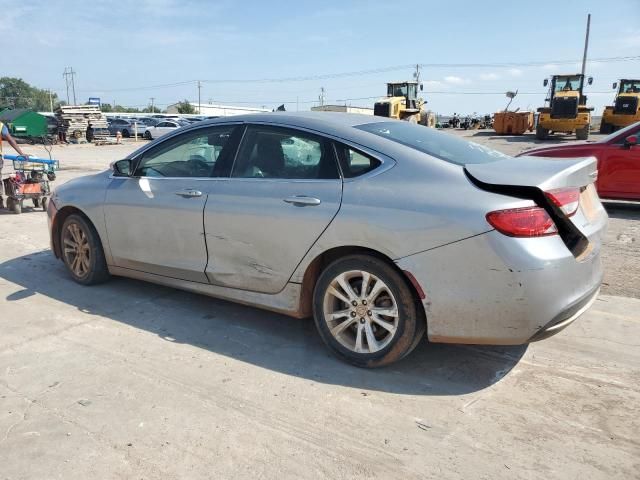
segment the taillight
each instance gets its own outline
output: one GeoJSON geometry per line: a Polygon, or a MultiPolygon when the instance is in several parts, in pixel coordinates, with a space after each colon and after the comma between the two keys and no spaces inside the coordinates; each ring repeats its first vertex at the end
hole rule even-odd
{"type": "Polygon", "coordinates": [[[562,189],[552,190],[544,193],[552,203],[558,207],[569,217],[575,214],[578,208],[580,199],[580,188],[568,188],[562,189]]]}
{"type": "Polygon", "coordinates": [[[556,225],[546,211],[542,208],[535,206],[502,210],[490,212],[486,216],[487,221],[497,230],[506,235],[514,237],[536,237],[553,235],[558,232],[556,225]]]}

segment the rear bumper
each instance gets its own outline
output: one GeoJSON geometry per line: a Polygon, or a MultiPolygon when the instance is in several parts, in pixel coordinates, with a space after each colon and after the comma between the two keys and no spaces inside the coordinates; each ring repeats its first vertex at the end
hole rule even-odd
{"type": "Polygon", "coordinates": [[[558,236],[535,238],[512,238],[493,231],[469,239],[397,260],[398,267],[412,273],[427,295],[423,302],[427,319],[427,334],[431,342],[509,345],[524,344],[556,333],[579,317],[596,297],[603,275],[600,259],[600,238],[593,239],[591,251],[579,261],[572,255],[558,236]]]}

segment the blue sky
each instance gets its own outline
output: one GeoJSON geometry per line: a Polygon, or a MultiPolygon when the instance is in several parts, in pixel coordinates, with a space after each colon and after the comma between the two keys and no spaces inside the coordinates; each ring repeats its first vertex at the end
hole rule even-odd
{"type": "MultiPolygon", "coordinates": [[[[271,108],[285,102],[288,110],[307,109],[317,101],[321,86],[325,88],[327,104],[343,100],[352,105],[372,106],[375,96],[384,95],[386,81],[411,78],[412,70],[407,67],[381,72],[335,78],[277,82],[252,81],[241,83],[219,82],[231,79],[254,80],[299,77],[369,70],[420,63],[440,64],[541,63],[535,66],[485,67],[425,67],[421,72],[429,107],[438,113],[489,113],[503,108],[507,101],[501,92],[518,89],[524,93],[515,99],[512,107],[535,108],[544,100],[543,78],[551,74],[579,71],[587,12],[593,14],[589,58],[640,56],[640,0],[598,1],[425,1],[419,2],[363,1],[274,1],[134,0],[129,2],[0,0],[0,34],[3,39],[0,76],[18,76],[41,88],[50,88],[66,99],[62,74],[65,66],[74,66],[78,99],[84,102],[91,96],[129,106],[146,106],[151,96],[161,106],[186,98],[198,100],[195,82],[167,87],[157,86],[201,79],[203,101],[234,104],[240,101],[271,108]],[[553,61],[576,61],[573,65],[553,65],[553,61]],[[492,95],[468,94],[476,92],[498,92],[492,95]]],[[[597,112],[614,99],[610,84],[621,77],[640,77],[640,62],[589,63],[587,71],[595,80],[586,93],[597,112]]]]}

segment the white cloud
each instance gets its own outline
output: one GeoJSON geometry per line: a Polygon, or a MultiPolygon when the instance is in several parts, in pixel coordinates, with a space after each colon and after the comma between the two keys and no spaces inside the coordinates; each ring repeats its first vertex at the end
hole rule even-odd
{"type": "Polygon", "coordinates": [[[448,76],[444,77],[444,82],[454,85],[462,85],[470,83],[470,80],[461,77],[455,76],[448,76]]]}
{"type": "Polygon", "coordinates": [[[520,69],[516,68],[512,68],[508,70],[509,75],[513,77],[519,77],[523,75],[523,71],[520,69]]]}
{"type": "Polygon", "coordinates": [[[482,80],[488,81],[492,80],[496,80],[502,77],[496,73],[490,72],[492,73],[483,73],[479,75],[479,78],[482,80]]]}

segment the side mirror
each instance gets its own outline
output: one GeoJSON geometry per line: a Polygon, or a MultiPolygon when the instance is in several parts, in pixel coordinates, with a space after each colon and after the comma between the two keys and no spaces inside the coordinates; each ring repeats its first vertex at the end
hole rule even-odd
{"type": "Polygon", "coordinates": [[[588,77],[588,85],[592,85],[593,81],[593,77],[588,77]]]}
{"type": "Polygon", "coordinates": [[[112,168],[114,176],[125,177],[131,176],[132,165],[132,161],[128,159],[124,159],[126,160],[121,160],[113,163],[112,168]]]}
{"type": "Polygon", "coordinates": [[[547,87],[548,85],[548,79],[544,79],[543,84],[544,87],[547,87]]]}
{"type": "Polygon", "coordinates": [[[636,135],[631,135],[627,137],[626,136],[624,144],[627,147],[637,146],[638,139],[636,135]]]}
{"type": "Polygon", "coordinates": [[[421,82],[420,87],[420,91],[423,91],[424,86],[423,85],[421,82]]]}
{"type": "Polygon", "coordinates": [[[616,83],[618,82],[614,82],[612,85],[612,89],[616,90],[614,89],[616,89],[618,84],[616,83]]]}

